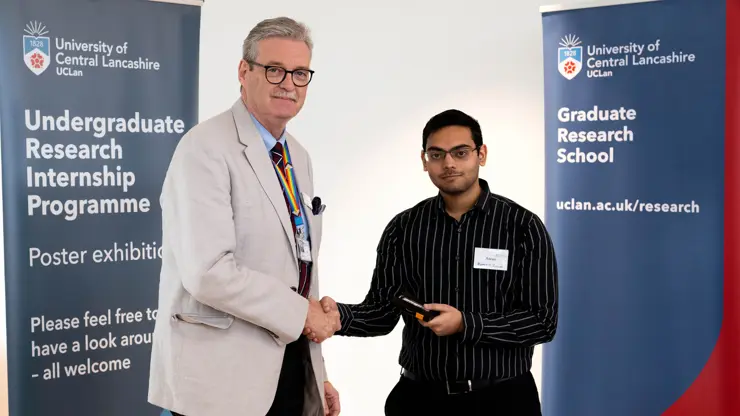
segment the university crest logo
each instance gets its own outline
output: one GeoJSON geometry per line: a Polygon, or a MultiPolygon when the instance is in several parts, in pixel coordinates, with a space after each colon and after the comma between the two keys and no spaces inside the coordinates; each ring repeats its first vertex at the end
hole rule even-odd
{"type": "Polygon", "coordinates": [[[39,22],[34,21],[28,23],[24,31],[27,35],[23,35],[23,45],[24,61],[26,65],[34,74],[39,75],[43,73],[50,65],[51,57],[50,46],[50,38],[44,36],[47,32],[45,26],[39,22]]]}
{"type": "Polygon", "coordinates": [[[558,48],[558,69],[561,75],[567,79],[571,80],[580,73],[583,66],[583,47],[578,45],[582,43],[575,35],[566,35],[560,42],[561,47],[558,48]]]}

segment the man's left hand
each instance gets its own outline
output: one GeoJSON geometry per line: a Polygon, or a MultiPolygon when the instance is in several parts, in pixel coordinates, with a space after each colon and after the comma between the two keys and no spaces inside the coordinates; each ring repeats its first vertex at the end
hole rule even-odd
{"type": "Polygon", "coordinates": [[[325,412],[325,416],[339,416],[341,408],[340,405],[339,393],[328,380],[324,382],[325,396],[325,403],[324,408],[325,412]]]}
{"type": "Polygon", "coordinates": [[[464,327],[462,313],[452,306],[444,304],[425,304],[424,309],[439,311],[440,314],[428,322],[420,321],[421,325],[431,329],[437,336],[446,336],[461,332],[463,331],[464,327]]]}

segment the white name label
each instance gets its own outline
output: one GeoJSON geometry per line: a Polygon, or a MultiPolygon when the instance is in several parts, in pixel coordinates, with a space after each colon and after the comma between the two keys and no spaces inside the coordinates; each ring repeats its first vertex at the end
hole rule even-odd
{"type": "Polygon", "coordinates": [[[475,247],[474,264],[474,268],[478,269],[499,270],[505,271],[508,267],[508,250],[494,249],[475,247]]]}

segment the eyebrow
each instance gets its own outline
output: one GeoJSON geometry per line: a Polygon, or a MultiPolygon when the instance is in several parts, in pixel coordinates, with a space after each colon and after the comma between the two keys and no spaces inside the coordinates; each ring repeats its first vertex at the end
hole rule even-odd
{"type": "MultiPolygon", "coordinates": [[[[285,67],[285,66],[282,62],[276,61],[272,60],[274,61],[270,61],[266,64],[264,65],[271,66],[278,66],[285,67]]],[[[304,66],[298,66],[294,69],[299,70],[309,70],[309,68],[304,66]]]]}
{"type": "MultiPolygon", "coordinates": [[[[459,150],[460,148],[469,147],[467,148],[472,148],[474,147],[467,144],[459,144],[461,145],[457,145],[451,148],[449,151],[459,150]]],[[[428,148],[427,151],[433,150],[446,151],[446,150],[436,146],[432,146],[428,148]]]]}

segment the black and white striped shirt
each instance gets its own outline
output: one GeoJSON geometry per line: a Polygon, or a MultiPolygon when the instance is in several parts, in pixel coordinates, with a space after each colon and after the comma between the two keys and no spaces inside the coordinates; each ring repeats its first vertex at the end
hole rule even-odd
{"type": "Polygon", "coordinates": [[[405,324],[399,362],[402,367],[420,377],[431,380],[499,379],[514,377],[530,370],[534,346],[552,340],[556,331],[558,311],[557,265],[553,245],[542,221],[533,213],[510,200],[491,193],[485,180],[479,179],[482,190],[477,204],[457,221],[446,213],[441,195],[425,200],[394,217],[383,232],[377,250],[377,258],[370,289],[362,303],[353,305],[338,303],[342,327],[335,335],[363,337],[386,335],[391,332],[399,321],[400,311],[388,300],[398,293],[405,292],[417,297],[422,303],[441,303],[451,305],[462,312],[464,325],[464,332],[440,338],[413,317],[403,314],[405,324]],[[474,268],[475,248],[508,249],[508,268],[504,271],[474,268]]]}

